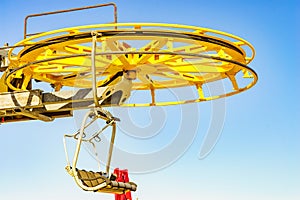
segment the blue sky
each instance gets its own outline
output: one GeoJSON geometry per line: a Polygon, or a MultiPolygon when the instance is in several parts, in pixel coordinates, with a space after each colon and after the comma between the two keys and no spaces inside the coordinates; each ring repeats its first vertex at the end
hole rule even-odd
{"type": "MultiPolygon", "coordinates": [[[[299,60],[299,39],[300,27],[299,20],[300,6],[298,1],[233,1],[201,1],[193,0],[179,1],[130,0],[126,1],[117,1],[119,22],[151,22],[174,23],[199,26],[225,31],[241,37],[252,43],[256,50],[256,57],[250,65],[258,74],[260,80],[252,89],[226,99],[226,115],[221,137],[212,152],[203,159],[199,159],[200,147],[210,124],[212,103],[202,103],[196,106],[199,120],[190,120],[198,125],[197,134],[188,149],[172,164],[150,173],[132,174],[130,179],[138,183],[138,191],[133,195],[142,199],[163,199],[248,200],[280,200],[284,199],[295,200],[300,197],[300,121],[299,60]]],[[[77,128],[76,120],[70,118],[56,120],[50,123],[34,122],[4,124],[0,126],[0,170],[1,177],[0,186],[0,198],[7,200],[25,200],[74,198],[74,200],[85,199],[113,199],[112,195],[83,192],[79,189],[64,170],[65,162],[62,140],[63,134],[74,132],[77,128]]],[[[23,1],[14,1],[2,0],[1,15],[0,44],[8,43],[13,44],[21,40],[23,35],[23,19],[29,14],[97,4],[107,2],[90,0],[82,1],[77,0],[67,1],[58,0],[46,1],[31,0],[23,1]]],[[[102,13],[92,12],[88,18],[74,15],[64,19],[54,17],[31,20],[30,30],[49,30],[70,25],[80,25],[90,20],[95,23],[104,23],[112,21],[111,9],[104,9],[102,13]]],[[[171,124],[175,124],[180,116],[175,108],[163,108],[162,112],[166,115],[166,124],[160,133],[163,140],[158,143],[149,141],[145,147],[143,141],[132,141],[120,133],[122,140],[118,139],[120,147],[135,151],[145,152],[167,145],[175,131],[171,124]]],[[[149,109],[145,109],[148,113],[140,123],[148,125],[151,121],[149,109]]],[[[132,115],[136,114],[136,119],[143,115],[143,110],[133,110],[132,115]]],[[[131,163],[127,166],[134,164],[142,166],[144,163],[131,163]]]]}

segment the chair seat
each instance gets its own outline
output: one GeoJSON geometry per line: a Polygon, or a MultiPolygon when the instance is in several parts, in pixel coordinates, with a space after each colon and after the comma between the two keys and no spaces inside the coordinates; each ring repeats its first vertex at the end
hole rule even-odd
{"type": "Polygon", "coordinates": [[[137,186],[135,183],[131,182],[120,182],[108,179],[107,177],[103,176],[101,172],[97,172],[82,170],[76,169],[77,173],[78,173],[78,177],[86,187],[93,187],[97,186],[101,184],[105,185],[107,185],[94,192],[101,192],[119,194],[123,194],[128,191],[136,191],[137,186]]]}

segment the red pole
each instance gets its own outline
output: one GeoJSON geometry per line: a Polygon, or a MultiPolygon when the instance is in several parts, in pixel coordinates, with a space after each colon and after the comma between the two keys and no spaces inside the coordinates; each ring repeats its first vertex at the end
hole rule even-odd
{"type": "MultiPolygon", "coordinates": [[[[127,169],[121,170],[118,168],[117,167],[114,171],[114,174],[118,175],[117,176],[117,177],[116,181],[121,182],[125,182],[123,183],[129,182],[128,170],[127,169]]],[[[115,194],[115,200],[132,200],[131,193],[130,191],[129,191],[124,194],[115,194]]]]}

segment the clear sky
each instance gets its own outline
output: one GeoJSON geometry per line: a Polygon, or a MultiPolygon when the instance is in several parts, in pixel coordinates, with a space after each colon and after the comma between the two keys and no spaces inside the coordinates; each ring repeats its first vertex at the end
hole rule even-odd
{"type": "MultiPolygon", "coordinates": [[[[207,157],[199,159],[201,145],[210,125],[215,126],[211,121],[213,103],[208,103],[178,108],[136,109],[130,115],[140,129],[144,127],[148,131],[155,121],[149,114],[162,113],[165,121],[163,126],[156,130],[159,140],[132,139],[123,134],[128,132],[124,123],[119,125],[118,147],[134,153],[150,154],[158,149],[162,149],[176,138],[179,128],[173,125],[186,120],[181,118],[180,109],[196,109],[197,120],[190,120],[192,124],[185,130],[186,134],[197,131],[197,135],[183,148],[182,155],[168,155],[177,159],[147,172],[131,173],[131,180],[138,183],[138,191],[132,195],[142,200],[184,199],[227,200],[298,200],[300,196],[300,117],[299,63],[300,5],[298,0],[276,1],[237,0],[217,1],[187,0],[183,1],[129,0],[125,1],[117,0],[119,22],[151,22],[174,23],[199,26],[225,31],[241,37],[252,43],[256,50],[256,57],[250,65],[258,74],[260,80],[252,89],[226,99],[226,115],[221,135],[215,147],[207,157]]],[[[112,195],[85,192],[79,189],[64,169],[65,161],[62,139],[63,134],[74,132],[78,127],[74,118],[56,120],[50,123],[36,122],[13,123],[0,125],[0,176],[0,199],[11,200],[90,199],[114,199],[112,195]]],[[[8,43],[13,44],[21,40],[23,36],[23,19],[29,14],[97,4],[108,2],[91,0],[53,0],[49,1],[29,0],[1,0],[0,44],[8,43]]],[[[109,8],[100,13],[94,11],[87,15],[72,15],[68,17],[33,19],[29,28],[33,31],[45,30],[83,24],[87,22],[104,23],[113,21],[109,8]]],[[[137,166],[142,169],[146,163],[132,161],[122,168],[137,166]]],[[[164,154],[152,162],[163,162],[164,154]]]]}

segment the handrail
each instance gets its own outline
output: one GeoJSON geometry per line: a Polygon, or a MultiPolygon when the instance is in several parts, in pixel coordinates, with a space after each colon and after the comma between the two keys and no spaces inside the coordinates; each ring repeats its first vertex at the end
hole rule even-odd
{"type": "Polygon", "coordinates": [[[117,8],[116,4],[111,2],[111,3],[102,4],[98,4],[93,6],[88,6],[76,8],[61,10],[49,12],[40,13],[27,15],[24,20],[24,40],[28,36],[33,34],[27,34],[27,22],[29,18],[42,16],[56,14],[64,13],[69,12],[78,11],[83,10],[96,8],[108,6],[113,6],[114,8],[114,23],[117,23],[117,8]]]}

